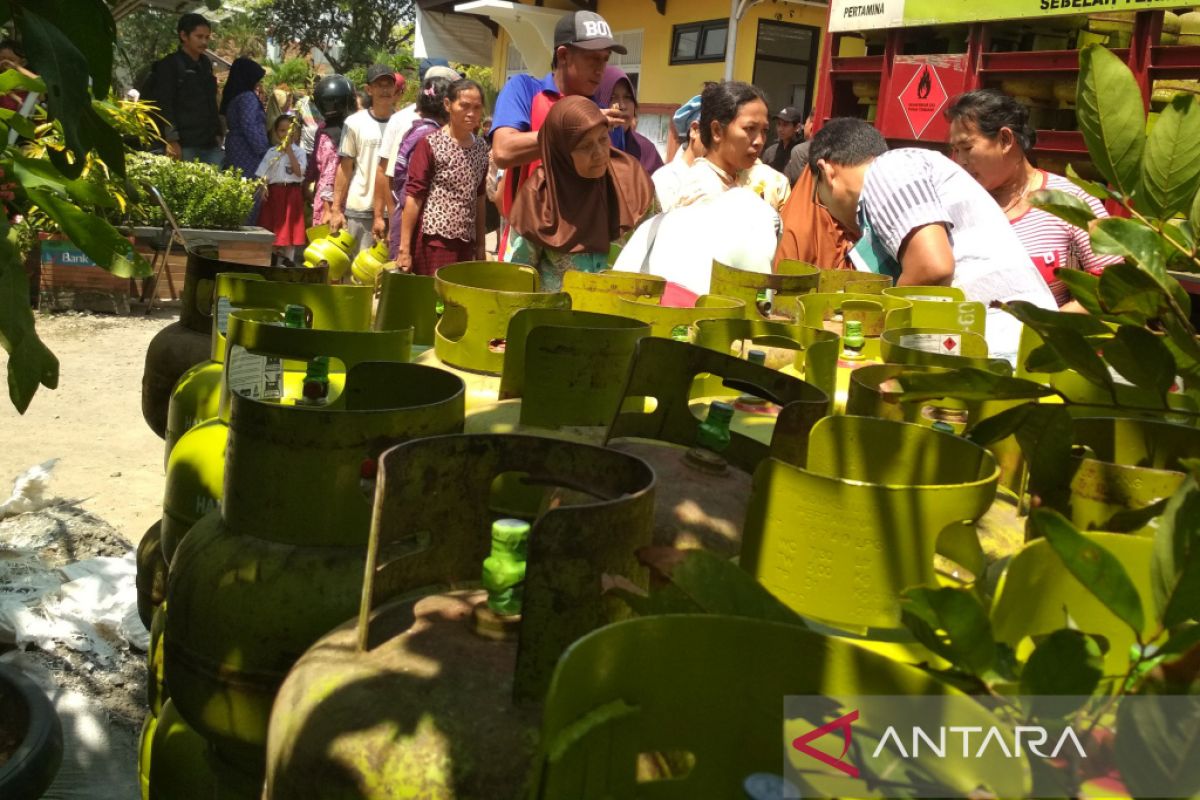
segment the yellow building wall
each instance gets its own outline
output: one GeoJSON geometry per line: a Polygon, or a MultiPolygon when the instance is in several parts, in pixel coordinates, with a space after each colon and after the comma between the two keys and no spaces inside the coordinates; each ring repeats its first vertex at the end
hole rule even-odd
{"type": "MultiPolygon", "coordinates": [[[[724,78],[725,62],[672,66],[670,62],[673,27],[678,24],[728,18],[731,4],[728,0],[667,0],[665,16],[659,15],[652,0],[599,0],[598,10],[615,32],[640,29],[645,32],[638,95],[639,103],[678,104],[699,93],[705,81],[718,81],[724,78]]],[[[773,0],[767,0],[749,9],[738,24],[733,76],[735,80],[752,82],[759,21],[765,19],[816,27],[824,31],[828,13],[826,9],[773,0]]]]}
{"type": "MultiPolygon", "coordinates": [[[[678,105],[699,92],[705,81],[721,81],[724,77],[725,61],[674,66],[670,64],[673,27],[678,24],[729,18],[730,0],[667,0],[666,16],[658,14],[653,0],[599,0],[598,11],[616,32],[643,30],[643,48],[638,93],[639,103],[678,105]]],[[[816,27],[822,31],[820,46],[822,52],[828,11],[824,8],[799,5],[778,0],[766,0],[748,9],[738,25],[733,79],[749,82],[753,80],[758,23],[764,19],[816,27]]],[[[496,82],[502,83],[507,67],[508,37],[502,29],[495,43],[493,65],[496,82]]],[[[577,8],[568,0],[546,0],[544,6],[568,9],[577,8]]],[[[812,69],[816,74],[822,56],[820,51],[812,69]]],[[[814,81],[814,92],[819,88],[814,81]]]]}

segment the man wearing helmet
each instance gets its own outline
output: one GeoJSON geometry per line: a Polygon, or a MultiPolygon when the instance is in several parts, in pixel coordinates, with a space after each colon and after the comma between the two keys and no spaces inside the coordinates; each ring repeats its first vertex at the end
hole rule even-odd
{"type": "Polygon", "coordinates": [[[338,155],[345,118],[354,112],[356,102],[354,87],[348,79],[340,75],[330,75],[321,79],[314,88],[313,97],[316,107],[324,120],[315,137],[312,151],[309,156],[306,183],[314,183],[313,204],[313,223],[317,225],[327,223],[331,208],[336,174],[340,160],[338,155]]]}

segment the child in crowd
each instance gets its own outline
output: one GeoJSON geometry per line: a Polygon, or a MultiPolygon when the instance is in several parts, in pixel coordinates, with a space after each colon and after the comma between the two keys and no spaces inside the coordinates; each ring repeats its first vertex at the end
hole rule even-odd
{"type": "Polygon", "coordinates": [[[267,151],[255,173],[266,181],[259,220],[259,224],[275,234],[275,252],[284,259],[294,262],[297,247],[304,247],[306,240],[304,198],[302,189],[307,158],[306,154],[299,144],[301,129],[294,114],[286,113],[276,118],[273,127],[273,140],[276,145],[267,151]]]}

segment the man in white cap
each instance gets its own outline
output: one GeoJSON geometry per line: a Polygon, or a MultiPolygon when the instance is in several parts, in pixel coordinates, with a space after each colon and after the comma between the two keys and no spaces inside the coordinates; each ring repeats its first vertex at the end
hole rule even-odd
{"type": "Polygon", "coordinates": [[[334,185],[333,206],[330,219],[330,230],[335,233],[345,227],[357,238],[356,253],[372,246],[376,236],[382,236],[384,232],[379,225],[375,225],[374,200],[374,188],[377,171],[376,156],[382,141],[384,131],[393,111],[396,82],[394,70],[387,66],[377,63],[368,69],[366,75],[366,89],[372,104],[346,119],[339,149],[340,162],[334,185]]]}

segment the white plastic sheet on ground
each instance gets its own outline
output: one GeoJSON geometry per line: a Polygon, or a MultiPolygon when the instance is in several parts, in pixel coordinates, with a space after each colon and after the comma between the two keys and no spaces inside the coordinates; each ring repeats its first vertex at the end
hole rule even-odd
{"type": "Polygon", "coordinates": [[[128,645],[142,651],[149,649],[149,635],[138,618],[136,604],[136,561],[132,551],[122,558],[99,557],[54,568],[43,563],[33,551],[6,550],[0,541],[0,641],[24,647],[31,644],[49,652],[60,646],[87,653],[101,664],[111,664],[116,654],[115,646],[128,645]]]}

